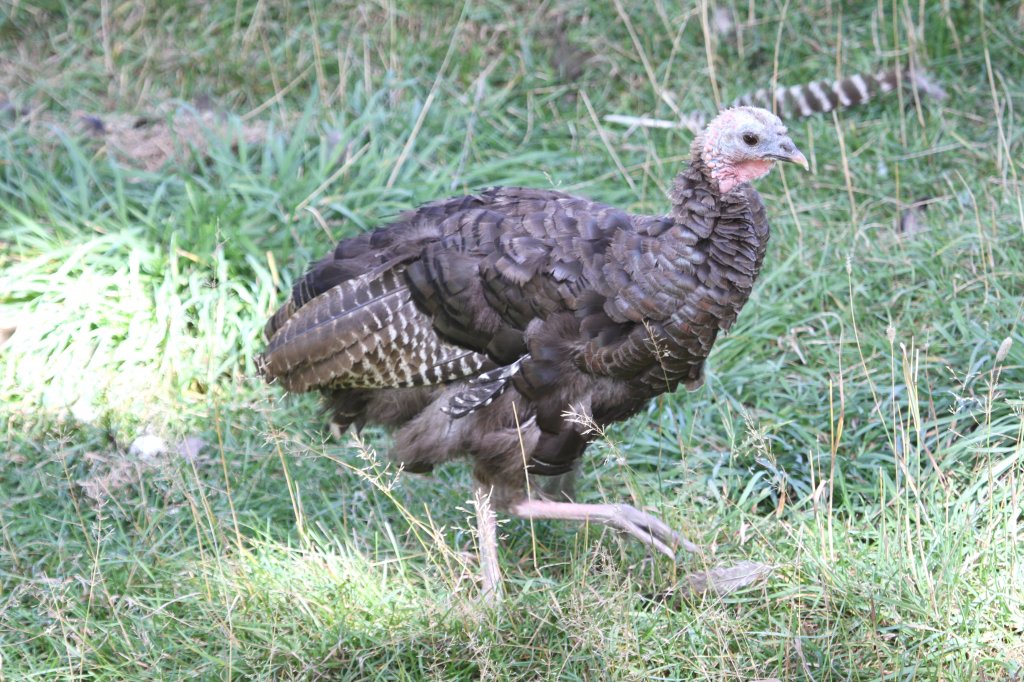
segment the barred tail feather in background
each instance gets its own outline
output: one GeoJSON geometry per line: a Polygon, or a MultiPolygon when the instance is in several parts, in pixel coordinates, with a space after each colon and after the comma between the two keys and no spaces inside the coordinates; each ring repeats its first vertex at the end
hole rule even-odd
{"type": "Polygon", "coordinates": [[[945,91],[922,71],[911,69],[892,69],[874,74],[856,74],[836,81],[820,80],[803,85],[781,86],[772,91],[763,88],[735,99],[730,106],[757,106],[773,110],[782,118],[807,117],[817,113],[825,113],[837,108],[847,108],[865,103],[879,95],[891,92],[901,85],[915,89],[923,95],[939,101],[946,97],[945,91]]]}
{"type": "MultiPolygon", "coordinates": [[[[891,92],[899,87],[916,90],[919,96],[941,101],[946,98],[946,91],[922,70],[908,68],[887,70],[874,74],[855,74],[836,81],[820,80],[800,85],[778,87],[773,90],[764,88],[740,96],[730,102],[729,107],[754,106],[772,110],[783,119],[803,118],[841,108],[849,108],[863,104],[878,96],[891,92]]],[[[685,128],[697,133],[707,124],[707,114],[699,110],[683,112],[675,121],[642,116],[611,114],[604,116],[605,121],[619,125],[666,129],[685,128]]]]}

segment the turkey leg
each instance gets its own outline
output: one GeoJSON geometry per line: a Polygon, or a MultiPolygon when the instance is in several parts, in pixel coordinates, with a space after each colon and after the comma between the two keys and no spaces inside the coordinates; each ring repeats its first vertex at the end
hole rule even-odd
{"type": "Polygon", "coordinates": [[[491,499],[491,488],[480,483],[474,483],[474,500],[477,518],[478,541],[483,587],[483,597],[486,602],[495,603],[501,600],[501,579],[498,561],[497,546],[497,523],[495,511],[491,499]]]}
{"type": "Polygon", "coordinates": [[[509,511],[516,516],[526,519],[553,519],[600,523],[627,533],[647,545],[674,559],[675,555],[674,548],[681,547],[690,553],[698,553],[700,548],[677,533],[659,519],[647,513],[625,504],[588,504],[531,499],[514,504],[509,511]]]}

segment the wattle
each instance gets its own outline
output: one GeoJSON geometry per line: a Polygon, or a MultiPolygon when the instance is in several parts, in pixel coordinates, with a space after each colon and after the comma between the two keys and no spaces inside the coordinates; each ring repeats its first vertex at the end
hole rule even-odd
{"type": "Polygon", "coordinates": [[[721,192],[726,193],[742,183],[749,182],[763,176],[769,172],[775,164],[773,159],[756,159],[733,164],[724,164],[712,171],[712,177],[717,180],[721,192]]]}

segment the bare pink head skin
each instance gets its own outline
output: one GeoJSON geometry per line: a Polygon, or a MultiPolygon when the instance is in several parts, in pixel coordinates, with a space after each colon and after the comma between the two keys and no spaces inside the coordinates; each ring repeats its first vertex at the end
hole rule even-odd
{"type": "Polygon", "coordinates": [[[693,143],[722,193],[728,192],[744,183],[750,182],[768,173],[777,161],[795,162],[808,170],[809,166],[806,158],[796,147],[788,135],[786,128],[778,117],[765,109],[753,107],[736,107],[725,110],[712,120],[703,133],[693,143]]]}

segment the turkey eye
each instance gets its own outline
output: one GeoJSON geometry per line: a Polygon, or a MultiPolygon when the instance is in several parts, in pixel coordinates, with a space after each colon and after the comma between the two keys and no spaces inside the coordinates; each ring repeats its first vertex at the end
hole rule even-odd
{"type": "Polygon", "coordinates": [[[745,133],[742,138],[745,143],[750,146],[755,146],[758,142],[758,137],[751,133],[745,133]]]}

